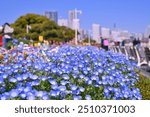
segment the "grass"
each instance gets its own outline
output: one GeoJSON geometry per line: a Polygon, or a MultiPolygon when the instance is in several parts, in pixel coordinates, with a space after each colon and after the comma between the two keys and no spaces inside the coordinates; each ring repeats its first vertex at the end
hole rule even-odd
{"type": "Polygon", "coordinates": [[[142,95],[142,99],[145,100],[150,100],[150,78],[147,78],[142,75],[140,75],[140,80],[137,82],[136,87],[139,88],[142,95]]]}

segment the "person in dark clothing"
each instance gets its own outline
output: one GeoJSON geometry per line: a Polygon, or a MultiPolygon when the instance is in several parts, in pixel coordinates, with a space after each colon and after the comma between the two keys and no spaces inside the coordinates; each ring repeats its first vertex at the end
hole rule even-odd
{"type": "Polygon", "coordinates": [[[125,40],[123,40],[121,44],[121,46],[125,46],[125,40]]]}
{"type": "Polygon", "coordinates": [[[133,46],[136,46],[137,44],[137,40],[135,38],[133,41],[133,46]]]}
{"type": "Polygon", "coordinates": [[[101,36],[101,48],[104,48],[104,43],[103,45],[104,41],[104,40],[101,36]]]}

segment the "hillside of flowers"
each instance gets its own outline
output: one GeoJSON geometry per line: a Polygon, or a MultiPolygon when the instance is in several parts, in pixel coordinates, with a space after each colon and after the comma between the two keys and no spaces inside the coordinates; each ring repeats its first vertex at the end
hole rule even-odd
{"type": "Polygon", "coordinates": [[[135,64],[128,60],[126,56],[119,54],[112,53],[111,51],[106,52],[102,49],[90,46],[64,46],[53,49],[52,47],[46,48],[37,48],[35,47],[23,49],[23,45],[19,45],[17,48],[6,53],[4,55],[0,62],[0,99],[3,100],[109,100],[141,100],[142,96],[139,89],[134,86],[139,80],[139,75],[135,72],[136,66],[135,64]]]}

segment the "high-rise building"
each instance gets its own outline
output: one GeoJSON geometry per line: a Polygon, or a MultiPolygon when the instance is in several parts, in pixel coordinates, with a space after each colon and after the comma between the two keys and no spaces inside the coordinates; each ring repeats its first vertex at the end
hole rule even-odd
{"type": "Polygon", "coordinates": [[[149,25],[146,30],[145,34],[145,38],[149,38],[150,36],[150,25],[149,25]]]}
{"type": "Polygon", "coordinates": [[[104,38],[110,38],[110,30],[111,29],[107,28],[102,27],[100,33],[101,31],[101,36],[104,38]]]}
{"type": "Polygon", "coordinates": [[[92,24],[92,36],[93,40],[94,40],[98,43],[100,43],[100,25],[98,24],[92,24]]]}
{"type": "Polygon", "coordinates": [[[68,20],[66,19],[58,19],[58,24],[59,26],[63,26],[68,27],[68,20]]]}
{"type": "Polygon", "coordinates": [[[69,16],[68,20],[69,26],[71,29],[74,29],[74,25],[75,27],[74,23],[77,21],[73,21],[77,19],[78,19],[79,26],[80,24],[80,20],[77,18],[78,14],[79,14],[83,13],[79,10],[75,10],[77,9],[73,10],[70,10],[68,16],[69,16]]]}
{"type": "Polygon", "coordinates": [[[111,39],[114,41],[121,41],[119,37],[120,35],[120,31],[116,30],[112,30],[111,33],[111,39]]]}
{"type": "Polygon", "coordinates": [[[57,23],[58,21],[58,12],[56,11],[46,11],[45,14],[46,17],[53,21],[57,23]]]}
{"type": "Polygon", "coordinates": [[[123,40],[130,39],[130,35],[129,31],[125,30],[121,30],[123,31],[120,31],[120,36],[121,40],[123,40]]]}
{"type": "Polygon", "coordinates": [[[68,19],[69,26],[72,30],[73,28],[73,20],[77,18],[76,17],[75,14],[76,16],[75,10],[70,10],[68,16],[69,14],[69,21],[68,19]]]}

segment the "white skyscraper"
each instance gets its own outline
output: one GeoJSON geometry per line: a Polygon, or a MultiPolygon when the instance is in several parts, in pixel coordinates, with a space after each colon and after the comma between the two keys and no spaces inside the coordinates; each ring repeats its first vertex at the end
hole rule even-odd
{"type": "Polygon", "coordinates": [[[68,20],[66,19],[58,19],[58,24],[59,26],[63,26],[68,27],[68,20]]]}
{"type": "Polygon", "coordinates": [[[119,35],[120,37],[120,31],[116,30],[112,30],[111,33],[111,39],[114,41],[120,41],[119,35]]]}
{"type": "Polygon", "coordinates": [[[68,24],[69,22],[69,26],[72,30],[73,28],[73,20],[74,20],[76,16],[75,17],[76,13],[75,15],[75,10],[70,10],[68,16],[69,14],[68,24]]]}
{"type": "Polygon", "coordinates": [[[111,29],[102,27],[101,30],[101,36],[104,38],[110,38],[110,30],[111,29]]]}
{"type": "Polygon", "coordinates": [[[46,11],[45,14],[46,17],[51,20],[57,23],[58,21],[58,12],[56,11],[46,11]]]}
{"type": "Polygon", "coordinates": [[[146,30],[145,35],[146,38],[149,38],[150,34],[150,25],[149,25],[146,30]]]}
{"type": "Polygon", "coordinates": [[[76,9],[74,10],[70,10],[69,12],[69,16],[68,23],[70,28],[73,29],[74,29],[74,23],[77,22],[73,20],[78,19],[79,21],[78,21],[77,21],[79,25],[80,25],[80,21],[79,19],[78,18],[78,14],[81,14],[83,12],[81,11],[76,9]]]}
{"type": "Polygon", "coordinates": [[[98,43],[100,43],[100,25],[98,24],[92,24],[92,32],[93,40],[94,40],[98,43]]]}

